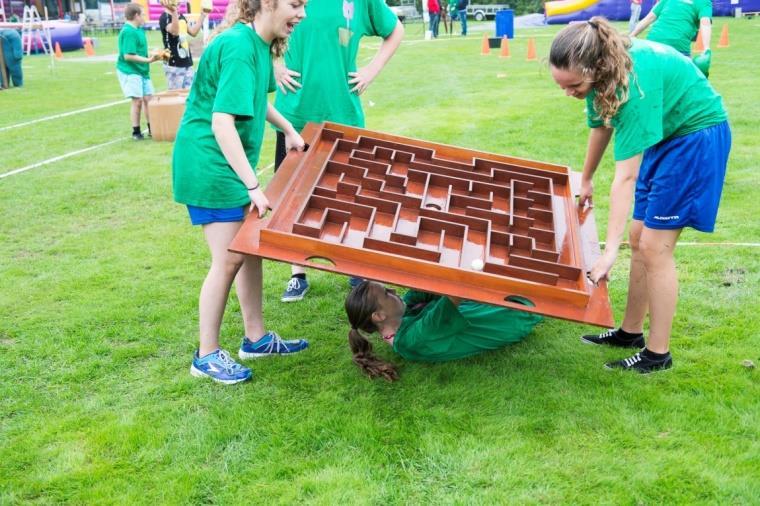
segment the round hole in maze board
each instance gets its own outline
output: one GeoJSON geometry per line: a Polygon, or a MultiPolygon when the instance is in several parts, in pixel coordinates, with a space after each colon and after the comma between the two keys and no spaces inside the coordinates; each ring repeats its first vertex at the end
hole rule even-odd
{"type": "Polygon", "coordinates": [[[306,259],[309,262],[313,264],[319,265],[323,265],[333,267],[335,267],[335,263],[331,260],[327,258],[323,257],[315,256],[313,256],[306,259]]]}
{"type": "Polygon", "coordinates": [[[535,307],[535,304],[529,299],[525,297],[517,295],[508,295],[503,299],[507,302],[525,306],[535,307]]]}

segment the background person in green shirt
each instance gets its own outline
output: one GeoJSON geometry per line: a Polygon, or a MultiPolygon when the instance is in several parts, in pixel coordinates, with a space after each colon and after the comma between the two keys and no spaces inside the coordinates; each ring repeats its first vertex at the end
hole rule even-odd
{"type": "Polygon", "coordinates": [[[458,359],[501,348],[507,345],[521,341],[543,318],[538,315],[450,297],[430,294],[413,290],[408,291],[402,299],[394,291],[375,281],[363,281],[351,290],[345,302],[345,309],[350,323],[349,342],[354,361],[370,378],[381,377],[393,382],[398,376],[395,367],[374,355],[371,343],[362,333],[379,333],[383,341],[404,358],[408,360],[425,362],[440,362],[458,359]]]}
{"type": "Polygon", "coordinates": [[[263,216],[269,208],[269,203],[261,188],[254,169],[258,162],[266,120],[285,131],[287,149],[303,150],[304,141],[289,122],[267,101],[267,94],[275,89],[272,71],[272,56],[280,56],[284,50],[287,38],[304,16],[304,0],[238,0],[235,12],[235,22],[212,40],[201,59],[177,135],[173,155],[173,193],[176,201],[187,205],[192,224],[201,225],[211,254],[211,265],[200,292],[199,305],[200,346],[193,359],[190,373],[229,385],[251,379],[251,370],[237,363],[219,345],[219,334],[226,303],[234,279],[242,314],[245,332],[238,354],[241,359],[302,351],[309,345],[305,340],[284,341],[274,332],[267,332],[263,324],[262,307],[262,259],[229,252],[228,246],[240,228],[248,207],[263,216]]]}
{"type": "Polygon", "coordinates": [[[119,52],[116,65],[118,78],[123,92],[126,98],[131,98],[131,105],[130,116],[132,128],[132,139],[141,141],[144,137],[140,128],[140,119],[141,111],[144,107],[148,130],[150,136],[150,121],[148,107],[148,101],[154,90],[150,77],[150,63],[161,60],[161,55],[157,53],[149,56],[146,36],[141,27],[144,23],[142,8],[138,3],[129,3],[125,8],[124,14],[126,21],[118,37],[118,48],[119,52]]]}
{"type": "Polygon", "coordinates": [[[713,232],[731,144],[731,134],[722,100],[690,59],[668,46],[654,42],[629,39],[615,30],[604,18],[594,17],[590,21],[571,25],[560,31],[552,43],[549,59],[553,78],[568,96],[586,100],[588,125],[591,129],[583,172],[579,205],[592,204],[592,178],[614,131],[615,174],[610,192],[610,205],[605,252],[587,275],[592,283],[607,279],[617,256],[635,192],[635,202],[629,236],[632,252],[626,311],[620,328],[597,335],[582,336],[583,342],[644,349],[629,358],[607,364],[608,368],[632,369],[645,374],[672,366],[669,348],[672,321],[676,310],[678,283],[673,252],[682,229],[687,226],[705,232],[713,232]],[[649,339],[644,343],[643,324],[648,311],[650,319],[649,339]]]}
{"type": "Polygon", "coordinates": [[[630,34],[634,38],[652,24],[653,25],[646,39],[665,44],[673,47],[678,51],[687,56],[691,56],[691,43],[701,28],[702,41],[704,48],[703,54],[710,49],[711,36],[712,0],[660,0],[648,14],[636,26],[630,34]]]}
{"type": "MultiPolygon", "coordinates": [[[[383,0],[309,0],[306,9],[307,16],[290,38],[283,65],[275,63],[275,71],[278,88],[274,105],[300,132],[307,122],[330,121],[363,128],[366,124],[359,96],[366,90],[394,54],[403,37],[404,27],[383,0]],[[378,36],[384,38],[374,58],[365,66],[358,69],[356,62],[361,39],[365,36],[378,36]]],[[[294,264],[291,277],[281,299],[284,303],[302,300],[309,288],[304,269],[294,264]]],[[[283,132],[278,132],[274,166],[276,171],[286,154],[283,132]]],[[[352,286],[362,280],[351,278],[352,286]]]]}

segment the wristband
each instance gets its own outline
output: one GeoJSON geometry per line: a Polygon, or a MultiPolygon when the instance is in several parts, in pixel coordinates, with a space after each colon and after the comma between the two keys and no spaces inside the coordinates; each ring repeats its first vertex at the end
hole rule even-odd
{"type": "Polygon", "coordinates": [[[260,183],[257,182],[253,187],[247,188],[248,191],[253,191],[259,188],[260,187],[260,183]]]}

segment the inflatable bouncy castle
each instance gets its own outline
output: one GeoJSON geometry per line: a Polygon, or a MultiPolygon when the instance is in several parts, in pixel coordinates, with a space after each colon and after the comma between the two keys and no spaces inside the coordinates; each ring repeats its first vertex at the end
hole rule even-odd
{"type": "MultiPolygon", "coordinates": [[[[142,6],[147,14],[146,23],[157,23],[160,16],[164,9],[159,0],[134,0],[142,6]]],[[[212,8],[208,18],[212,25],[221,21],[224,16],[229,0],[211,0],[212,8]]],[[[191,14],[199,14],[201,11],[201,0],[179,0],[178,7],[179,12],[186,15],[191,14]]]]}
{"type": "MultiPolygon", "coordinates": [[[[594,16],[602,16],[610,20],[617,21],[629,20],[630,14],[630,0],[560,0],[545,2],[546,23],[551,24],[563,24],[575,21],[585,21],[594,16]]],[[[738,4],[733,0],[713,0],[713,16],[724,16],[733,15],[733,10],[743,2],[752,3],[760,2],[760,0],[738,0],[738,4]]],[[[641,18],[647,15],[654,5],[656,0],[642,0],[641,18]]],[[[744,11],[749,12],[745,7],[744,11]]]]}

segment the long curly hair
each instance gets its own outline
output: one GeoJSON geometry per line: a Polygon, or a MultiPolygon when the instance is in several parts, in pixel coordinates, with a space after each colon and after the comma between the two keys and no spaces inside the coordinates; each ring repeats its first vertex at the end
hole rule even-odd
{"type": "MultiPolygon", "coordinates": [[[[209,38],[209,42],[214,38],[226,30],[233,26],[238,22],[249,23],[253,23],[256,13],[262,10],[262,0],[231,0],[228,4],[225,14],[222,20],[213,31],[209,38]]],[[[270,48],[271,53],[274,58],[279,58],[283,56],[287,50],[287,38],[275,38],[272,42],[270,48]]],[[[277,7],[278,0],[272,0],[273,4],[273,9],[277,7]]]]}
{"type": "Polygon", "coordinates": [[[633,66],[628,50],[632,45],[629,37],[620,33],[603,17],[596,16],[585,22],[572,24],[560,31],[552,42],[549,58],[549,63],[556,68],[563,70],[577,70],[590,80],[596,93],[593,104],[596,113],[605,125],[609,126],[612,119],[629,97],[629,75],[633,66]]]}
{"type": "Polygon", "coordinates": [[[352,352],[354,363],[366,374],[371,378],[381,377],[389,381],[395,381],[398,377],[398,373],[394,365],[384,361],[376,356],[373,352],[372,344],[361,332],[372,333],[379,330],[372,320],[372,315],[377,309],[377,301],[370,297],[369,291],[370,285],[369,281],[364,281],[351,290],[345,301],[345,310],[351,326],[348,336],[349,345],[352,352]]]}

